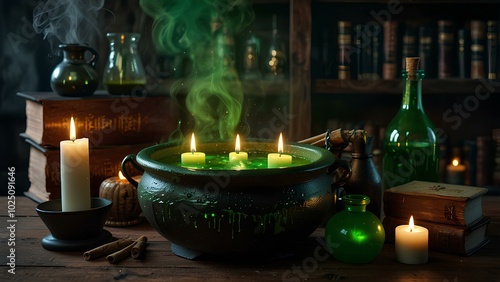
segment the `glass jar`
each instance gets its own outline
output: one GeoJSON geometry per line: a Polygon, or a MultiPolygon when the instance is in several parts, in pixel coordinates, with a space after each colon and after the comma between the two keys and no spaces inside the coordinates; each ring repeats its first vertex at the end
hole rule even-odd
{"type": "Polygon", "coordinates": [[[137,90],[141,91],[146,83],[146,77],[144,68],[138,50],[138,42],[140,38],[140,34],[136,33],[108,33],[107,37],[110,43],[110,48],[109,57],[105,67],[103,78],[103,82],[106,89],[110,94],[121,94],[130,95],[133,91],[137,90]]]}
{"type": "Polygon", "coordinates": [[[342,197],[345,204],[345,209],[331,217],[327,223],[325,230],[325,240],[329,251],[333,257],[340,261],[348,263],[367,263],[372,261],[380,252],[385,240],[385,230],[379,218],[372,213],[366,210],[366,206],[371,202],[368,196],[357,194],[349,194],[342,197]]]}

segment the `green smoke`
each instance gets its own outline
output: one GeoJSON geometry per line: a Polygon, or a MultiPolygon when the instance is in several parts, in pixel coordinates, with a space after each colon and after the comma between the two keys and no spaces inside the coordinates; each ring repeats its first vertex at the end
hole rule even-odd
{"type": "Polygon", "coordinates": [[[228,50],[221,50],[221,44],[224,37],[223,33],[236,35],[254,20],[254,12],[247,0],[149,0],[141,0],[140,5],[143,11],[154,19],[153,32],[153,37],[156,47],[164,53],[173,55],[185,53],[189,56],[191,63],[191,71],[187,79],[174,85],[171,90],[171,94],[175,95],[181,91],[181,86],[188,91],[186,101],[187,108],[194,118],[196,134],[205,139],[223,139],[234,138],[235,130],[239,123],[242,109],[243,91],[236,72],[227,66],[219,55],[228,50]]]}

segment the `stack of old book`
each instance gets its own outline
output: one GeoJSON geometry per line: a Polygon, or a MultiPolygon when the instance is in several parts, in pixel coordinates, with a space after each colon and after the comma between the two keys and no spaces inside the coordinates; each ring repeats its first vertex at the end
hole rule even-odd
{"type": "Polygon", "coordinates": [[[396,226],[408,224],[410,216],[414,216],[415,224],[427,228],[429,232],[429,249],[437,251],[466,256],[470,255],[489,242],[486,232],[491,218],[483,214],[482,197],[488,190],[487,188],[418,181],[413,181],[406,184],[388,189],[384,193],[383,201],[385,217],[383,223],[386,233],[386,242],[394,242],[394,236],[396,226]]]}
{"type": "Polygon", "coordinates": [[[30,146],[30,156],[28,172],[30,185],[26,195],[36,201],[40,202],[60,198],[60,157],[59,146],[61,141],[69,139],[70,120],[72,116],[75,121],[77,138],[85,137],[89,139],[90,149],[89,153],[90,171],[91,195],[95,197],[99,196],[99,188],[102,181],[109,177],[117,176],[123,159],[127,154],[136,154],[144,148],[168,139],[169,134],[177,127],[177,114],[171,99],[167,96],[148,96],[142,97],[110,95],[105,93],[97,93],[89,97],[63,97],[51,92],[25,92],[16,94],[26,100],[26,131],[20,134],[30,146]]]}

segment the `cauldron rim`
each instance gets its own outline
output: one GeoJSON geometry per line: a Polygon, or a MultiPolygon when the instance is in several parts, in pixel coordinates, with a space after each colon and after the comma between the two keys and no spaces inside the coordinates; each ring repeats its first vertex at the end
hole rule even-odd
{"type": "MultiPolygon", "coordinates": [[[[223,172],[229,176],[233,175],[246,176],[261,176],[265,171],[265,175],[276,175],[305,173],[327,168],[335,162],[335,156],[329,151],[320,147],[302,143],[290,142],[284,145],[284,153],[296,155],[310,160],[312,162],[302,165],[297,165],[288,167],[239,170],[220,169],[188,168],[158,161],[159,158],[151,157],[165,150],[176,151],[180,158],[181,153],[189,151],[189,146],[186,144],[180,144],[177,142],[166,142],[158,144],[142,149],[136,156],[137,163],[147,171],[167,171],[175,174],[192,175],[199,175],[208,172],[223,172]],[[304,153],[310,154],[306,157],[304,153]]],[[[197,149],[206,153],[220,153],[228,151],[233,151],[234,145],[234,140],[221,141],[207,142],[197,144],[197,149]],[[219,148],[219,150],[213,151],[203,151],[210,146],[214,146],[219,148]]],[[[259,150],[259,152],[268,153],[274,152],[277,145],[275,140],[263,139],[246,139],[242,151],[250,147],[255,149],[272,148],[272,150],[259,150]]]]}

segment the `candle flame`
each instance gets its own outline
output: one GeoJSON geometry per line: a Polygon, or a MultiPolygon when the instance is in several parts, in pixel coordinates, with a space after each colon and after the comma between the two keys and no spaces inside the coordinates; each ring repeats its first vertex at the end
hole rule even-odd
{"type": "Polygon", "coordinates": [[[414,228],[414,221],[413,216],[411,216],[409,222],[409,231],[412,232],[414,228]]]}
{"type": "Polygon", "coordinates": [[[458,158],[454,158],[456,159],[453,159],[452,164],[454,166],[458,166],[459,164],[460,163],[458,158]]]}
{"type": "Polygon", "coordinates": [[[191,151],[192,153],[196,152],[196,146],[194,133],[192,133],[191,144],[191,151]]]}
{"type": "Polygon", "coordinates": [[[235,152],[238,153],[239,153],[241,148],[240,145],[240,138],[238,133],[236,137],[235,148],[235,152]]]}
{"type": "Polygon", "coordinates": [[[280,133],[278,145],[278,153],[281,155],[283,152],[283,144],[282,133],[280,133]]]}
{"type": "Polygon", "coordinates": [[[125,180],[126,179],[122,173],[123,172],[119,171],[118,176],[120,180],[125,180]]]}
{"type": "Polygon", "coordinates": [[[76,131],[74,119],[75,118],[71,117],[70,126],[70,140],[74,141],[76,138],[76,131]]]}

